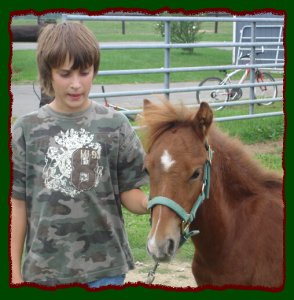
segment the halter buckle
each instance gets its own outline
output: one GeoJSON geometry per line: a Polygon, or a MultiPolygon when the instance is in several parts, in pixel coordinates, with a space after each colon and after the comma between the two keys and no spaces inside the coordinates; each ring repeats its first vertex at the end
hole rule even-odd
{"type": "Polygon", "coordinates": [[[203,193],[205,189],[206,184],[206,180],[204,180],[202,186],[201,193],[203,193]]]}
{"type": "Polygon", "coordinates": [[[213,157],[214,152],[211,148],[209,144],[207,144],[208,159],[208,160],[211,166],[213,157]]]}
{"type": "Polygon", "coordinates": [[[188,229],[191,223],[189,222],[185,222],[183,219],[182,224],[182,233],[185,233],[188,229]]]}

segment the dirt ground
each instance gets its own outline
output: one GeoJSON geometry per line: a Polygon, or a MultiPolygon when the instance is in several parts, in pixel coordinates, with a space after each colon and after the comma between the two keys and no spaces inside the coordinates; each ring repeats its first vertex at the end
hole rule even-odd
{"type": "MultiPolygon", "coordinates": [[[[162,264],[161,263],[157,269],[153,283],[154,284],[162,285],[168,287],[184,287],[182,288],[190,287],[194,288],[198,286],[197,285],[192,274],[191,267],[191,263],[178,261],[175,260],[169,263],[162,264]]],[[[150,262],[151,263],[136,262],[136,268],[127,275],[126,282],[130,282],[134,283],[139,281],[146,283],[149,271],[153,269],[154,264],[150,262]]],[[[278,141],[249,145],[247,146],[253,154],[270,153],[282,153],[283,149],[283,139],[278,141]]]]}
{"type": "Polygon", "coordinates": [[[263,143],[259,143],[251,145],[246,145],[246,146],[249,150],[255,154],[270,153],[276,153],[281,152],[281,156],[282,155],[283,145],[283,140],[277,140],[279,141],[275,141],[263,143]]]}
{"type": "MultiPolygon", "coordinates": [[[[184,287],[182,288],[191,287],[197,287],[193,276],[191,270],[191,263],[177,261],[173,261],[169,263],[163,263],[159,265],[157,269],[155,274],[155,278],[153,284],[166,286],[169,287],[184,287]]],[[[133,270],[128,274],[125,283],[132,282],[130,283],[141,282],[146,283],[148,276],[148,272],[153,269],[154,266],[153,263],[148,263],[136,262],[136,266],[135,270],[133,270]]]]}

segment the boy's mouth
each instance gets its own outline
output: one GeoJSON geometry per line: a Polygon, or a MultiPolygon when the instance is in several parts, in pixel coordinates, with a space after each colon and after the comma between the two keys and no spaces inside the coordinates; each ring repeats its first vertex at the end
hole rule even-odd
{"type": "Polygon", "coordinates": [[[76,100],[80,99],[80,98],[82,94],[68,94],[70,98],[74,99],[72,100],[76,100]]]}

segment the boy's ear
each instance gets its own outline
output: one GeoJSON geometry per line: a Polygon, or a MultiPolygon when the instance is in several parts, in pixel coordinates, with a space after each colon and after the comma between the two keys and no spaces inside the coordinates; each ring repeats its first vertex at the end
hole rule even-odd
{"type": "Polygon", "coordinates": [[[212,123],[213,119],[213,113],[210,107],[207,102],[202,102],[200,105],[199,109],[196,114],[193,121],[194,123],[194,127],[196,132],[201,139],[203,139],[205,138],[212,123]]]}

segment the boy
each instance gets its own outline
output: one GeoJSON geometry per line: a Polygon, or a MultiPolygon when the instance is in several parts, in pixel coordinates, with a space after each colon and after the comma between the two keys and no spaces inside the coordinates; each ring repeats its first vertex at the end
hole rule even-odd
{"type": "Polygon", "coordinates": [[[63,23],[55,25],[47,25],[39,36],[37,52],[37,59],[41,86],[48,95],[53,96],[53,101],[38,110],[19,119],[13,127],[12,136],[13,183],[11,205],[11,266],[12,284],[31,282],[48,286],[55,286],[59,284],[84,283],[91,287],[98,287],[110,284],[122,285],[124,281],[125,275],[134,265],[123,222],[121,204],[134,213],[141,214],[147,212],[147,196],[138,188],[147,182],[143,167],[143,150],[138,138],[124,115],[92,102],[88,97],[94,77],[98,70],[100,57],[98,44],[92,32],[80,23],[63,23]]]}

